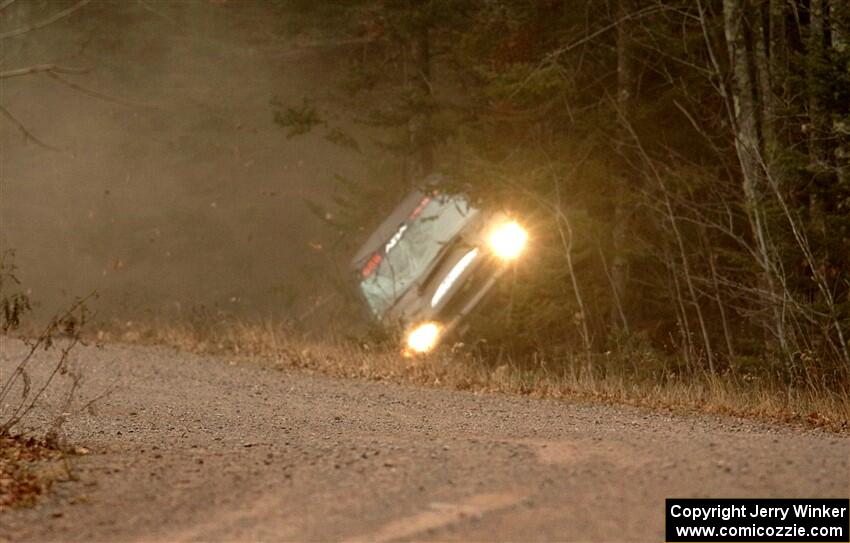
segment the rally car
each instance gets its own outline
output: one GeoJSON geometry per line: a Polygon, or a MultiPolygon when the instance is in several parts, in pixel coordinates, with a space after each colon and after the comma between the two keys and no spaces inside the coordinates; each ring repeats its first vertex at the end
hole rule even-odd
{"type": "Polygon", "coordinates": [[[437,191],[414,191],[405,198],[372,234],[353,258],[351,266],[356,275],[358,290],[375,319],[389,327],[400,325],[404,331],[404,352],[411,355],[427,353],[453,334],[460,332],[464,319],[486,295],[509,264],[520,256],[525,248],[528,237],[526,230],[505,213],[476,209],[465,196],[444,194],[437,191]]]}

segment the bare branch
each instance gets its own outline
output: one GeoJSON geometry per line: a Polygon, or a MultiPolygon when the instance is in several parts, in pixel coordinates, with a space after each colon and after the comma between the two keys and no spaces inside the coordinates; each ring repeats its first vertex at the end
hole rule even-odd
{"type": "Polygon", "coordinates": [[[59,152],[61,150],[46,143],[41,140],[34,135],[18,120],[4,107],[0,104],[0,112],[11,122],[18,128],[27,140],[31,141],[41,147],[50,150],[59,152]]]}
{"type": "Polygon", "coordinates": [[[138,102],[115,97],[96,91],[81,86],[59,75],[56,71],[48,70],[43,73],[65,85],[86,95],[107,101],[127,106],[152,107],[158,107],[154,105],[138,102]]]}
{"type": "MultiPolygon", "coordinates": [[[[660,6],[651,6],[626,14],[594,31],[572,42],[549,53],[545,57],[531,72],[510,95],[512,97],[525,88],[532,79],[537,76],[544,67],[557,61],[561,56],[570,51],[575,49],[616,28],[620,25],[628,21],[643,18],[654,14],[672,9],[662,5],[660,6]]],[[[682,13],[689,17],[696,18],[693,14],[682,13]]],[[[678,9],[674,11],[682,12],[678,9]]]]}
{"type": "Polygon", "coordinates": [[[138,0],[139,5],[140,5],[146,10],[161,18],[174,26],[178,28],[183,29],[183,28],[177,21],[161,12],[156,10],[145,1],[143,0],[138,0]]]}
{"type": "Polygon", "coordinates": [[[0,71],[0,79],[4,79],[23,76],[31,74],[46,72],[77,74],[87,73],[89,71],[84,68],[76,68],[64,67],[53,64],[42,64],[16,69],[4,71],[0,71]]]}
{"type": "Polygon", "coordinates": [[[553,60],[571,50],[613,29],[627,21],[642,18],[655,13],[669,9],[664,6],[649,6],[649,7],[627,14],[573,42],[554,51],[549,54],[547,60],[553,60]]]}
{"type": "Polygon", "coordinates": [[[60,76],[59,74],[80,74],[87,73],[89,69],[81,68],[64,67],[53,64],[41,64],[12,70],[0,71],[0,80],[23,76],[32,74],[43,73],[65,85],[84,94],[111,102],[129,106],[156,107],[152,105],[123,99],[107,95],[81,86],[60,76]]]}
{"type": "Polygon", "coordinates": [[[17,0],[5,0],[4,2],[0,3],[0,11],[3,11],[16,1],[17,0]]]}
{"type": "MultiPolygon", "coordinates": [[[[80,1],[66,9],[59,12],[44,20],[26,27],[22,27],[5,33],[0,34],[0,39],[5,39],[18,36],[47,26],[63,18],[68,16],[91,2],[91,0],[80,0],[80,1]]],[[[10,4],[13,0],[9,0],[4,6],[10,4]]]]}

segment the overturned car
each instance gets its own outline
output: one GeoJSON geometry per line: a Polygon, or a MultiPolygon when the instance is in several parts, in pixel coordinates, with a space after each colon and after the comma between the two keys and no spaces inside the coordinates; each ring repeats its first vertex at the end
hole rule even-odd
{"type": "Polygon", "coordinates": [[[356,276],[359,290],[374,317],[388,327],[401,325],[405,333],[405,352],[409,354],[426,354],[451,334],[462,332],[464,318],[478,305],[505,270],[508,263],[518,258],[525,248],[528,236],[524,227],[503,213],[476,209],[463,196],[415,191],[404,199],[372,234],[357,253],[351,264],[356,276]]]}

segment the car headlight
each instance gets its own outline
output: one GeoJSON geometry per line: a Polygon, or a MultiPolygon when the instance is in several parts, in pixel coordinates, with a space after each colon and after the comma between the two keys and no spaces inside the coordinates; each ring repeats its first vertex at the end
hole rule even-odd
{"type": "Polygon", "coordinates": [[[422,354],[430,351],[436,346],[441,330],[439,323],[429,321],[419,324],[408,332],[406,340],[407,346],[413,352],[422,354]]]}
{"type": "Polygon", "coordinates": [[[523,250],[526,244],[528,236],[526,230],[515,221],[508,221],[498,224],[491,232],[489,238],[489,244],[492,251],[500,258],[506,260],[512,260],[517,258],[523,250]]]}

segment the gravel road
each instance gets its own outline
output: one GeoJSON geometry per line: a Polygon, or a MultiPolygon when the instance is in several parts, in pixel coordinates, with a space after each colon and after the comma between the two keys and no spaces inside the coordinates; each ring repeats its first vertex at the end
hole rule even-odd
{"type": "MultiPolygon", "coordinates": [[[[76,416],[66,425],[70,439],[93,452],[74,459],[76,480],[54,485],[55,492],[35,508],[0,514],[0,540],[173,541],[259,540],[424,541],[663,541],[663,510],[665,497],[847,497],[850,493],[850,438],[723,418],[682,416],[619,407],[584,405],[335,379],[308,373],[265,368],[260,364],[178,353],[162,348],[107,346],[81,348],[77,354],[86,364],[86,395],[117,385],[117,391],[99,404],[96,413],[76,416]]],[[[17,341],[3,340],[0,362],[5,373],[23,348],[17,341]]]]}

